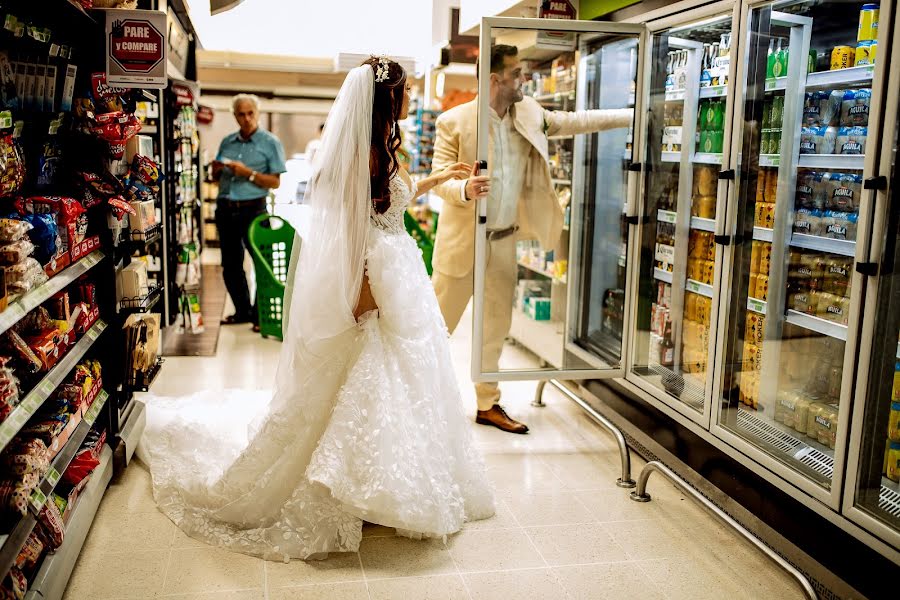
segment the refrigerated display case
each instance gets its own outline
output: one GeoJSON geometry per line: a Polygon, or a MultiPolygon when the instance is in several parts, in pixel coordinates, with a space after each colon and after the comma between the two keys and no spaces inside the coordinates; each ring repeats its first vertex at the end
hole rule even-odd
{"type": "Polygon", "coordinates": [[[729,140],[723,133],[729,129],[733,94],[729,94],[729,84],[735,74],[732,53],[732,7],[723,4],[711,14],[681,16],[651,26],[646,151],[641,201],[646,224],[642,229],[635,331],[630,379],[699,423],[708,422],[711,406],[706,400],[712,380],[718,298],[718,275],[722,257],[721,248],[715,244],[718,216],[724,212],[726,185],[720,185],[719,173],[728,161],[729,140]]]}
{"type": "MultiPolygon", "coordinates": [[[[900,566],[900,485],[895,482],[900,441],[892,438],[900,424],[900,284],[896,279],[898,203],[891,175],[896,152],[900,66],[890,49],[899,46],[894,2],[881,2],[879,17],[869,3],[830,1],[758,1],[702,3],[698,0],[655,9],[652,21],[633,15],[627,23],[568,24],[578,35],[569,60],[576,68],[575,90],[547,95],[543,74],[525,83],[527,92],[568,111],[572,97],[577,109],[635,106],[634,129],[573,136],[570,198],[564,240],[552,255],[532,242],[521,250],[517,311],[537,296],[539,307],[549,302],[552,330],[543,338],[522,341],[517,322],[537,331],[528,320],[513,321],[512,335],[532,351],[531,361],[509,351],[505,368],[491,370],[483,360],[484,262],[490,247],[483,218],[477,228],[472,375],[476,380],[581,379],[582,389],[606,398],[618,394],[613,412],[640,425],[645,436],[712,481],[782,543],[787,539],[812,557],[826,577],[838,576],[868,595],[877,588],[868,574],[887,575],[900,566]],[[568,263],[564,280],[554,267],[564,256],[568,263]],[[840,557],[829,550],[837,544],[848,552],[840,557]]],[[[482,58],[495,43],[552,25],[540,20],[487,19],[482,27],[482,58]]],[[[478,158],[487,158],[487,127],[482,125],[478,158]]],[[[555,168],[553,141],[548,139],[548,163],[555,168]]],[[[539,55],[544,67],[562,54],[539,55]]]]}
{"type": "Polygon", "coordinates": [[[742,449],[746,448],[798,486],[836,510],[840,501],[840,479],[846,447],[863,276],[855,271],[855,258],[862,255],[871,197],[864,189],[875,174],[878,145],[866,143],[880,136],[879,110],[884,89],[884,70],[872,65],[849,66],[845,59],[859,35],[872,36],[846,24],[859,22],[861,4],[841,2],[791,2],[757,4],[747,8],[746,61],[741,64],[741,94],[745,99],[734,135],[739,152],[732,164],[740,176],[735,183],[731,279],[722,288],[730,307],[720,323],[724,339],[721,375],[717,395],[721,403],[713,430],[742,449]]]}

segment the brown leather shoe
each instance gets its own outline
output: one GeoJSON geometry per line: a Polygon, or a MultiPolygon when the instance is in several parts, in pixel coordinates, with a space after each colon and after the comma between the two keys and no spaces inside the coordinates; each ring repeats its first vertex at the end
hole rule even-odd
{"type": "Polygon", "coordinates": [[[505,411],[499,404],[495,404],[492,408],[486,411],[477,410],[476,423],[486,425],[491,425],[508,432],[520,434],[524,434],[529,431],[528,427],[524,424],[514,420],[507,415],[505,411]]]}

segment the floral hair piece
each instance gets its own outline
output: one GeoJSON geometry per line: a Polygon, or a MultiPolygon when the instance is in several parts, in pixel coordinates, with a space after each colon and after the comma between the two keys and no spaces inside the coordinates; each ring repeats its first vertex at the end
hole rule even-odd
{"type": "Polygon", "coordinates": [[[384,56],[380,56],[378,59],[378,64],[376,68],[376,73],[375,82],[379,83],[383,82],[387,80],[389,76],[390,64],[388,58],[384,56]]]}

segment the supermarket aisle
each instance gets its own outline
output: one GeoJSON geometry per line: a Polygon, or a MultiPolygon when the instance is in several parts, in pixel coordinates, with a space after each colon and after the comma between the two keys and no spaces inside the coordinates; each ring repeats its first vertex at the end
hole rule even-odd
{"type": "MultiPolygon", "coordinates": [[[[632,503],[626,491],[615,487],[617,456],[614,445],[577,407],[548,387],[545,410],[530,407],[534,384],[504,385],[509,412],[532,426],[529,436],[516,436],[473,424],[498,493],[498,513],[492,520],[471,524],[444,545],[439,541],[421,542],[396,537],[386,528],[366,527],[360,552],[315,563],[276,564],[208,547],[185,536],[154,507],[147,470],[137,461],[109,489],[72,578],[66,600],[173,598],[196,600],[393,599],[470,599],[531,598],[537,599],[652,598],[800,598],[799,591],[790,580],[752,548],[658,478],[650,483],[655,500],[648,504],[632,503]]],[[[159,394],[183,393],[202,388],[262,386],[273,377],[279,344],[234,327],[222,329],[217,358],[171,357],[153,390],[159,394]]],[[[464,324],[452,341],[458,375],[466,380],[470,326],[464,324]]],[[[466,385],[466,403],[474,413],[474,395],[466,385]]],[[[524,360],[513,350],[505,360],[524,360]]]]}

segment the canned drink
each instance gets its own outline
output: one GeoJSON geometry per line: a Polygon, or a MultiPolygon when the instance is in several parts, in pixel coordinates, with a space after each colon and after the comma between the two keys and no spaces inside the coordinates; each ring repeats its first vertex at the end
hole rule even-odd
{"type": "Polygon", "coordinates": [[[861,41],[858,45],[855,54],[855,66],[874,65],[876,56],[877,45],[877,41],[861,41]]]}
{"type": "Polygon", "coordinates": [[[769,129],[763,129],[762,136],[760,148],[760,154],[770,154],[769,147],[770,149],[771,133],[769,129]]]}
{"type": "Polygon", "coordinates": [[[858,31],[858,41],[868,41],[877,39],[878,32],[879,10],[879,4],[863,4],[860,13],[858,31]]]}
{"type": "Polygon", "coordinates": [[[831,70],[838,70],[851,67],[853,64],[855,56],[854,50],[848,46],[837,46],[832,50],[831,61],[831,70]]]}

